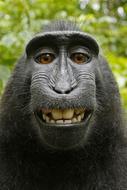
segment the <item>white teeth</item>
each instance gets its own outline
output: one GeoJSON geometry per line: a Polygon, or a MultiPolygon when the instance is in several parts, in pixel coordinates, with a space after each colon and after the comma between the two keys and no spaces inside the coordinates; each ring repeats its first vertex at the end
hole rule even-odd
{"type": "Polygon", "coordinates": [[[57,120],[62,119],[62,112],[59,110],[56,109],[52,110],[52,115],[53,119],[57,120]]]}
{"type": "Polygon", "coordinates": [[[77,119],[76,118],[72,118],[72,123],[76,123],[77,121],[77,119]]]}
{"type": "Polygon", "coordinates": [[[50,123],[55,123],[55,120],[51,120],[50,123]]]}
{"type": "Polygon", "coordinates": [[[44,114],[42,114],[43,119],[46,120],[46,115],[44,114]]]}
{"type": "Polygon", "coordinates": [[[71,119],[72,118],[74,113],[74,109],[66,109],[68,110],[63,110],[62,115],[64,120],[65,119],[71,119]]]}
{"type": "Polygon", "coordinates": [[[81,119],[85,118],[84,117],[84,113],[81,114],[81,119]]]}
{"type": "Polygon", "coordinates": [[[68,124],[72,123],[72,120],[66,120],[63,122],[67,124],[68,122],[68,124]]]}
{"type": "Polygon", "coordinates": [[[62,120],[57,120],[56,123],[60,123],[58,124],[63,123],[65,122],[62,120]]]}
{"type": "Polygon", "coordinates": [[[50,120],[50,119],[47,115],[46,117],[46,122],[49,122],[50,120]]]}
{"type": "Polygon", "coordinates": [[[74,113],[74,109],[68,109],[61,111],[63,110],[58,110],[54,109],[53,111],[52,109],[52,113],[51,111],[53,119],[57,120],[64,119],[71,119],[73,117],[74,113]]]}
{"type": "Polygon", "coordinates": [[[81,115],[78,115],[77,119],[80,123],[81,119],[81,115]]]}
{"type": "Polygon", "coordinates": [[[76,110],[72,109],[60,110],[56,109],[50,110],[44,110],[44,112],[42,108],[42,117],[45,122],[50,123],[66,124],[81,122],[82,119],[83,121],[85,110],[86,109],[74,109],[76,110]]]}

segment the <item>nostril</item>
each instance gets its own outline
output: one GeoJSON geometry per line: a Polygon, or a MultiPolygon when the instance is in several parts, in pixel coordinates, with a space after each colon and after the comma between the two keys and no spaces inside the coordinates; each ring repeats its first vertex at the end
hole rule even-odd
{"type": "Polygon", "coordinates": [[[55,87],[52,89],[59,94],[69,94],[72,90],[72,88],[66,89],[63,88],[59,89],[55,87]]]}
{"type": "Polygon", "coordinates": [[[73,90],[71,89],[68,90],[67,91],[66,89],[65,94],[68,94],[73,90]]]}
{"type": "Polygon", "coordinates": [[[76,88],[77,84],[77,83],[78,82],[74,81],[70,84],[71,83],[67,83],[60,81],[62,82],[57,82],[53,88],[52,88],[56,93],[61,94],[69,94],[72,90],[76,88]]]}
{"type": "Polygon", "coordinates": [[[56,93],[61,94],[69,94],[77,85],[76,79],[75,81],[74,79],[72,80],[71,81],[69,77],[62,76],[58,78],[57,76],[57,79],[54,84],[53,89],[56,93]]]}

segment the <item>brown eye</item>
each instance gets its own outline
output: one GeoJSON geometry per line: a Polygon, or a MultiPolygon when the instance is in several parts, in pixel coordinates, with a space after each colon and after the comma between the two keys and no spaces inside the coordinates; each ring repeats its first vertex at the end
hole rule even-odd
{"type": "Polygon", "coordinates": [[[53,54],[49,53],[45,53],[40,55],[36,58],[36,61],[40,63],[41,64],[48,64],[52,62],[55,58],[55,56],[53,54]]]}
{"type": "Polygon", "coordinates": [[[86,63],[89,59],[89,56],[83,53],[73,53],[71,56],[72,61],[73,61],[78,64],[86,63]]]}

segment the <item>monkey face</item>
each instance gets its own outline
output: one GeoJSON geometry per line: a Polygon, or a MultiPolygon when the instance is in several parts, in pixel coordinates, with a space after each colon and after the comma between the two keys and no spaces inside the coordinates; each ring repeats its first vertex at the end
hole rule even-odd
{"type": "Polygon", "coordinates": [[[89,127],[92,122],[92,116],[96,107],[96,78],[95,76],[98,52],[98,46],[94,39],[87,35],[81,32],[71,32],[64,32],[50,33],[46,33],[39,34],[29,42],[26,48],[27,58],[30,65],[31,71],[31,85],[30,89],[31,93],[31,103],[30,101],[31,108],[35,114],[35,118],[36,122],[39,127],[43,141],[51,147],[62,149],[68,149],[79,146],[85,141],[89,127]]]}

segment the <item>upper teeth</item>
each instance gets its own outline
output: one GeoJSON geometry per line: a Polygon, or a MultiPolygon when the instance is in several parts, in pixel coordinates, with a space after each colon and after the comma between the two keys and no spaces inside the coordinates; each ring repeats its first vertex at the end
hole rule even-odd
{"type": "Polygon", "coordinates": [[[44,120],[48,123],[71,123],[80,122],[84,117],[84,115],[85,109],[70,109],[60,110],[56,109],[50,110],[46,110],[42,109],[42,114],[43,120],[44,120]]]}

